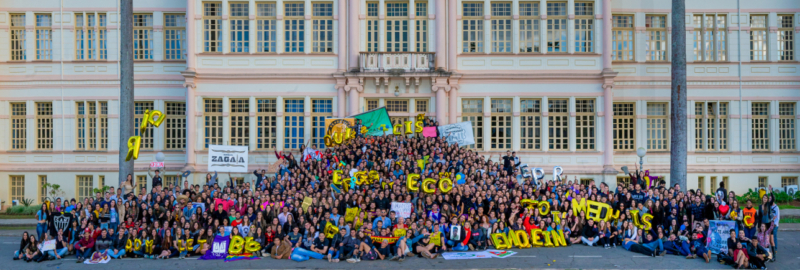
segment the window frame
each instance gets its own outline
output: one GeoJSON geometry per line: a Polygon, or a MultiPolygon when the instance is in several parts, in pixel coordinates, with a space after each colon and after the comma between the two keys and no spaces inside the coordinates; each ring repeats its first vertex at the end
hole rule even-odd
{"type": "Polygon", "coordinates": [[[249,15],[250,13],[249,2],[235,1],[228,1],[228,25],[229,45],[228,52],[235,54],[249,54],[250,50],[250,34],[249,15]]]}
{"type": "Polygon", "coordinates": [[[414,34],[415,36],[414,43],[415,52],[428,52],[429,48],[428,43],[428,0],[418,0],[414,2],[415,7],[414,11],[416,16],[414,22],[414,34]]]}
{"type": "Polygon", "coordinates": [[[796,151],[796,114],[796,102],[779,102],[778,136],[779,142],[779,151],[785,152],[792,151],[796,151]]]}
{"type": "Polygon", "coordinates": [[[205,2],[202,2],[203,6],[203,12],[202,16],[203,24],[203,53],[222,54],[223,52],[223,40],[222,33],[223,29],[222,17],[223,9],[221,1],[209,1],[205,2]]]}
{"type": "Polygon", "coordinates": [[[75,186],[75,197],[78,201],[82,202],[84,199],[88,198],[93,197],[94,193],[93,194],[94,184],[94,179],[93,175],[76,175],[75,186]],[[88,181],[88,186],[84,183],[82,186],[82,181],[88,181]],[[85,196],[81,197],[82,191],[85,196]]]}
{"type": "Polygon", "coordinates": [[[692,24],[694,28],[693,42],[694,62],[728,62],[728,49],[727,24],[727,14],[707,13],[699,13],[692,16],[692,24]],[[709,27],[709,16],[712,18],[713,26],[709,27]],[[722,39],[724,36],[724,45],[720,44],[722,39]],[[709,47],[712,52],[707,52],[709,47]]]}
{"type": "MultiPolygon", "coordinates": [[[[546,10],[547,14],[546,23],[547,33],[546,46],[548,54],[557,54],[568,53],[568,38],[569,34],[568,19],[568,2],[557,1],[549,2],[548,0],[546,10]],[[552,3],[555,10],[556,6],[563,4],[563,14],[554,13],[550,14],[552,3]],[[558,46],[556,46],[556,37],[557,33],[560,38],[558,41],[558,46]],[[559,27],[559,29],[555,29],[554,25],[559,27]]],[[[557,9],[561,11],[561,8],[557,9]]]]}
{"type": "Polygon", "coordinates": [[[36,136],[36,150],[53,150],[53,143],[54,139],[53,128],[54,123],[53,118],[53,102],[35,102],[36,114],[35,113],[36,136]]]}
{"type": "Polygon", "coordinates": [[[250,122],[250,118],[249,114],[250,110],[250,102],[249,98],[231,98],[228,100],[229,104],[229,134],[228,145],[235,146],[249,146],[250,122]]]}
{"type": "Polygon", "coordinates": [[[542,100],[538,98],[520,98],[520,149],[538,151],[542,150],[542,117],[541,104],[542,100]]]}
{"type": "Polygon", "coordinates": [[[612,119],[613,125],[612,129],[613,139],[613,150],[626,151],[636,151],[636,103],[632,102],[615,102],[612,106],[612,119]]]}
{"type": "Polygon", "coordinates": [[[462,112],[461,117],[462,122],[471,121],[471,126],[475,140],[475,144],[464,146],[467,148],[482,151],[484,146],[484,138],[483,134],[484,126],[484,98],[462,98],[461,101],[462,112]],[[476,102],[475,109],[471,108],[474,105],[470,102],[476,102]]]}
{"type": "Polygon", "coordinates": [[[9,16],[10,20],[9,21],[9,47],[10,53],[9,57],[10,61],[27,61],[27,55],[26,50],[27,46],[26,31],[26,14],[22,13],[14,14],[16,13],[10,13],[9,16]],[[17,25],[20,21],[21,25],[17,25]]]}
{"type": "Polygon", "coordinates": [[[667,46],[668,37],[670,33],[666,32],[667,19],[667,15],[661,14],[647,14],[645,20],[646,35],[645,36],[645,45],[646,51],[645,58],[646,62],[665,62],[669,61],[669,49],[667,46]],[[663,20],[663,26],[652,22],[656,18],[663,20]],[[659,46],[662,49],[658,49],[659,46]]]}
{"type": "Polygon", "coordinates": [[[368,1],[366,4],[367,11],[365,25],[366,23],[366,34],[367,52],[376,52],[380,51],[380,45],[381,40],[379,36],[380,32],[380,26],[378,14],[379,2],[372,1],[368,1]]]}
{"type": "Polygon", "coordinates": [[[11,147],[11,151],[25,151],[27,148],[27,103],[23,102],[13,102],[9,104],[10,110],[11,111],[10,115],[11,135],[10,133],[11,147]]]}
{"type": "Polygon", "coordinates": [[[283,31],[284,37],[283,41],[284,43],[284,53],[305,53],[306,42],[305,37],[305,33],[308,29],[305,29],[305,8],[305,2],[287,1],[283,2],[284,8],[284,27],[283,31]],[[299,4],[302,9],[302,14],[291,14],[291,16],[286,12],[288,5],[296,5],[299,4]],[[289,39],[293,36],[297,38],[289,39]]]}
{"type": "Polygon", "coordinates": [[[541,16],[540,2],[536,1],[526,1],[522,2],[519,2],[518,6],[519,14],[519,53],[526,54],[541,54],[541,16]],[[531,13],[527,15],[527,11],[523,15],[523,5],[527,5],[530,4],[531,13]],[[530,41],[531,46],[531,50],[527,52],[528,46],[527,46],[530,41]]]}
{"type": "Polygon", "coordinates": [[[575,132],[576,144],[576,151],[595,151],[597,146],[596,142],[597,138],[596,130],[597,126],[596,113],[596,99],[592,98],[580,98],[575,100],[576,122],[575,132]]]}
{"type": "Polygon", "coordinates": [[[594,49],[595,43],[594,44],[595,32],[594,2],[574,2],[574,29],[573,27],[574,34],[574,52],[577,54],[592,54],[596,53],[594,49]],[[587,6],[586,10],[588,10],[590,14],[578,14],[578,4],[586,4],[587,6]],[[585,43],[582,47],[578,44],[585,43]],[[584,26],[582,30],[579,26],[584,26]],[[584,50],[578,49],[583,48],[584,50]]]}
{"type": "Polygon", "coordinates": [[[154,60],[154,49],[153,40],[154,30],[153,13],[134,13],[133,16],[133,56],[134,61],[149,61],[154,60]],[[143,16],[140,22],[144,24],[137,26],[139,16],[143,16]],[[149,15],[149,21],[146,19],[149,15]]]}
{"type": "Polygon", "coordinates": [[[751,105],[751,135],[751,148],[752,152],[766,152],[770,151],[770,117],[769,113],[771,104],[768,102],[752,102],[751,105]],[[760,111],[758,114],[756,110],[760,110],[763,109],[763,115],[760,111]],[[763,104],[764,108],[755,108],[758,106],[762,106],[763,104]],[[758,133],[764,136],[757,136],[758,133]]]}
{"type": "Polygon", "coordinates": [[[334,54],[334,35],[333,20],[334,6],[332,2],[312,2],[312,53],[323,54],[334,54]],[[318,14],[317,12],[318,5],[330,5],[330,14],[318,14]]]}
{"type": "Polygon", "coordinates": [[[781,179],[781,187],[783,188],[785,187],[794,185],[794,186],[798,185],[798,177],[796,176],[782,176],[781,179]]]}
{"type": "Polygon", "coordinates": [[[777,29],[777,47],[778,61],[795,61],[795,44],[796,40],[794,27],[795,23],[794,14],[778,14],[777,29]]]}
{"type": "Polygon", "coordinates": [[[635,62],[636,60],[635,54],[636,50],[635,41],[636,41],[635,34],[635,14],[616,14],[612,16],[612,62],[635,62]],[[630,17],[630,26],[622,26],[618,21],[623,17],[630,17]],[[616,50],[617,47],[624,48],[630,48],[628,49],[616,50]],[[616,46],[620,42],[624,44],[621,46],[616,46]]]}
{"type": "Polygon", "coordinates": [[[35,20],[34,29],[36,60],[40,60],[53,61],[53,31],[52,26],[53,22],[53,18],[52,14],[40,13],[35,13],[34,16],[35,20]],[[47,25],[44,25],[44,21],[42,21],[42,25],[40,25],[40,16],[48,18],[47,25]]]}
{"type": "Polygon", "coordinates": [[[187,52],[186,34],[186,23],[187,21],[185,13],[163,13],[164,20],[163,37],[164,46],[163,44],[163,53],[165,61],[185,61],[187,52]],[[169,16],[176,16],[175,20],[176,24],[174,26],[170,26],[167,22],[169,16]]]}
{"type": "Polygon", "coordinates": [[[312,110],[311,115],[312,127],[311,141],[312,145],[316,145],[316,149],[324,149],[325,147],[324,138],[326,134],[326,128],[325,124],[326,120],[333,117],[333,99],[329,98],[315,98],[311,100],[312,104],[311,107],[312,110]]]}
{"type": "Polygon", "coordinates": [[[408,52],[410,49],[410,38],[409,34],[410,29],[409,20],[409,5],[408,1],[386,1],[383,6],[385,14],[385,36],[383,40],[386,52],[408,52]],[[397,5],[395,4],[405,5],[405,16],[401,14],[397,16],[389,16],[390,5],[397,5]]]}
{"type": "Polygon", "coordinates": [[[278,120],[277,111],[278,101],[274,98],[260,98],[256,100],[256,126],[257,130],[256,137],[256,150],[268,150],[277,149],[278,120]]]}
{"type": "Polygon", "coordinates": [[[513,37],[512,16],[513,2],[505,1],[492,1],[490,4],[490,14],[491,36],[491,43],[492,53],[513,53],[513,37]],[[501,7],[498,5],[507,5],[508,13],[503,15],[500,11],[501,7]],[[503,43],[503,47],[499,45],[503,43]],[[502,47],[502,50],[498,49],[502,47]]]}
{"type": "Polygon", "coordinates": [[[484,28],[485,12],[484,2],[468,1],[463,1],[461,6],[462,12],[462,26],[460,31],[462,47],[461,54],[484,54],[485,52],[484,28]],[[480,15],[472,14],[467,14],[466,9],[468,9],[468,5],[477,5],[472,7],[480,7],[480,15]],[[475,38],[466,38],[469,36],[473,36],[475,38]],[[469,45],[474,43],[474,47],[469,45]]]}
{"type": "Polygon", "coordinates": [[[165,123],[164,150],[186,150],[187,136],[186,124],[187,119],[186,114],[186,102],[177,102],[171,101],[165,102],[166,114],[165,123]]]}
{"type": "Polygon", "coordinates": [[[204,98],[203,101],[204,108],[203,109],[203,140],[204,147],[202,148],[208,149],[210,145],[222,145],[224,138],[223,99],[221,98],[204,98]]]}
{"type": "Polygon", "coordinates": [[[305,99],[301,98],[288,98],[284,100],[284,142],[284,149],[288,150],[293,149],[299,149],[300,146],[305,144],[305,99]],[[287,108],[290,106],[295,106],[301,109],[299,112],[292,112],[287,108]],[[297,136],[290,136],[290,129],[296,129],[297,136]],[[300,101],[296,103],[292,101],[300,101]],[[294,105],[290,105],[290,103],[294,103],[294,105]],[[292,125],[289,123],[295,123],[292,125]],[[296,140],[293,143],[292,140],[296,140]]]}
{"type": "Polygon", "coordinates": [[[277,2],[256,2],[256,22],[257,44],[256,53],[277,53],[277,39],[278,35],[277,24],[277,2]],[[262,14],[262,5],[265,12],[262,14]],[[271,14],[269,7],[271,4],[271,14]]]}
{"type": "Polygon", "coordinates": [[[750,14],[749,17],[750,34],[749,41],[749,53],[751,62],[765,62],[769,61],[770,53],[769,43],[769,39],[770,39],[768,30],[769,24],[769,16],[766,14],[750,14]],[[757,17],[764,17],[764,22],[763,26],[753,21],[757,17]],[[760,34],[760,40],[755,40],[753,38],[760,34]],[[761,52],[759,57],[756,60],[756,52],[761,52]],[[757,50],[755,47],[757,43],[759,48],[762,48],[757,50]]]}
{"type": "MultiPolygon", "coordinates": [[[[147,101],[142,100],[134,102],[134,136],[140,136],[141,138],[140,149],[145,150],[154,150],[154,128],[152,125],[148,125],[143,133],[140,132],[140,127],[143,121],[145,121],[144,117],[144,113],[147,109],[151,112],[155,110],[155,101],[147,101]]],[[[87,110],[89,110],[90,118],[94,118],[91,113],[90,106],[87,106],[87,110]]],[[[92,138],[89,135],[89,142],[91,143],[92,138]]],[[[90,128],[91,128],[91,124],[88,124],[90,128]]],[[[91,120],[86,122],[91,123],[91,120]]]]}
{"type": "Polygon", "coordinates": [[[513,99],[507,98],[492,98],[490,101],[490,137],[491,135],[490,144],[490,149],[494,151],[499,150],[508,150],[512,148],[513,132],[512,128],[513,116],[513,99]],[[503,107],[507,107],[507,112],[505,108],[502,109],[494,105],[503,105],[503,107]],[[505,135],[499,135],[501,130],[504,130],[505,135]],[[505,106],[506,100],[508,106],[505,106]]]}
{"type": "Polygon", "coordinates": [[[569,131],[569,99],[563,98],[552,98],[548,100],[548,114],[547,118],[548,124],[548,150],[557,151],[569,151],[569,140],[570,136],[569,131]],[[553,109],[557,106],[558,110],[553,109]],[[558,134],[562,134],[559,137],[558,134]]]}
{"type": "Polygon", "coordinates": [[[38,174],[37,179],[38,189],[37,187],[38,194],[37,198],[39,199],[39,203],[42,204],[46,201],[47,196],[47,192],[45,188],[47,184],[47,175],[39,175],[38,174]]]}
{"type": "Polygon", "coordinates": [[[670,151],[670,147],[669,145],[670,141],[669,137],[670,133],[670,122],[669,124],[670,107],[668,103],[664,102],[647,102],[647,119],[646,123],[647,141],[647,151],[658,152],[663,152],[670,151]],[[663,114],[651,114],[651,105],[655,109],[656,106],[663,106],[663,114]]]}

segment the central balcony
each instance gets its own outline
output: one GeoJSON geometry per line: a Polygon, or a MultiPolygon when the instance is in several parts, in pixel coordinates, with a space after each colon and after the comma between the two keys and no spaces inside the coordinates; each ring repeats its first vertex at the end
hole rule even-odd
{"type": "Polygon", "coordinates": [[[402,70],[405,72],[428,72],[433,70],[435,52],[360,52],[360,72],[389,72],[402,70]]]}

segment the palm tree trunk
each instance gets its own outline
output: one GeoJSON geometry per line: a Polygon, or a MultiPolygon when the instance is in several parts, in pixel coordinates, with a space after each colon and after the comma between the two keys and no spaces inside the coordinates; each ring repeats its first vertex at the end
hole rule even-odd
{"type": "Polygon", "coordinates": [[[672,53],[671,66],[671,93],[670,150],[671,154],[670,159],[670,185],[679,184],[682,191],[686,191],[687,171],[687,100],[686,73],[686,44],[685,21],[685,0],[672,0],[672,40],[671,49],[672,53]]]}

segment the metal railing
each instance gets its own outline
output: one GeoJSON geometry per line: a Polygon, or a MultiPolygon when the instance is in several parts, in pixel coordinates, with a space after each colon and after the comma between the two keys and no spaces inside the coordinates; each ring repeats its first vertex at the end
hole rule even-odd
{"type": "Polygon", "coordinates": [[[433,52],[360,52],[360,72],[386,72],[394,70],[403,70],[406,72],[427,72],[433,69],[433,60],[435,56],[433,52]]]}

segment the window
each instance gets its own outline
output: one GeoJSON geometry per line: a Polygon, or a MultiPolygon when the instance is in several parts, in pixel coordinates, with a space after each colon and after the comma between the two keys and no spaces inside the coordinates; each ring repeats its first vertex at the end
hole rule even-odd
{"type": "Polygon", "coordinates": [[[332,99],[312,99],[312,144],[316,145],[317,149],[325,148],[324,137],[326,135],[326,131],[325,120],[333,116],[332,111],[332,99]]]}
{"type": "Polygon", "coordinates": [[[36,105],[36,114],[37,136],[36,135],[37,143],[37,150],[53,150],[53,104],[50,102],[37,102],[36,105]]]}
{"type": "Polygon", "coordinates": [[[302,2],[284,2],[284,15],[285,13],[284,22],[284,44],[286,52],[305,52],[304,47],[305,38],[304,3],[302,2]]]}
{"type": "Polygon", "coordinates": [[[583,52],[587,53],[594,52],[593,47],[594,31],[593,33],[594,17],[594,3],[590,2],[576,2],[575,4],[575,52],[583,52]]]}
{"type": "MultiPolygon", "coordinates": [[[[96,129],[97,125],[97,117],[96,119],[97,111],[97,107],[95,102],[87,102],[86,105],[88,110],[87,125],[87,143],[88,141],[87,147],[91,149],[96,149],[97,143],[96,145],[97,131],[96,129]]],[[[152,137],[152,130],[149,130],[144,133],[151,133],[151,139],[152,137]]],[[[144,135],[143,138],[144,141],[144,135]]]]}
{"type": "Polygon", "coordinates": [[[205,140],[204,145],[207,150],[210,145],[223,145],[223,115],[222,117],[223,108],[222,99],[204,99],[204,136],[205,140]]]}
{"type": "Polygon", "coordinates": [[[86,198],[93,197],[93,189],[95,188],[93,180],[93,176],[77,176],[76,182],[77,190],[76,194],[77,200],[82,202],[86,198]]]}
{"type": "Polygon", "coordinates": [[[380,40],[378,36],[379,32],[378,7],[378,2],[367,2],[367,17],[366,21],[367,27],[367,52],[375,52],[379,51],[379,40],[380,40]]]}
{"type": "Polygon", "coordinates": [[[386,100],[386,107],[388,112],[408,112],[408,101],[406,100],[386,100]]]}
{"type": "Polygon", "coordinates": [[[612,18],[612,60],[617,61],[634,61],[634,38],[633,15],[614,15],[612,18]]]}
{"type": "Polygon", "coordinates": [[[178,184],[179,179],[177,175],[167,175],[164,177],[164,181],[163,186],[166,187],[171,187],[169,186],[177,187],[175,186],[179,187],[179,182],[178,184]]]}
{"type": "Polygon", "coordinates": [[[726,52],[727,46],[727,37],[726,16],[717,14],[700,14],[693,17],[694,35],[693,37],[694,61],[727,61],[727,56],[726,52]]]}
{"type": "Polygon", "coordinates": [[[288,99],[284,101],[285,105],[284,124],[285,128],[284,133],[284,149],[288,150],[295,149],[299,149],[299,147],[305,143],[304,139],[305,135],[304,108],[304,99],[288,99]]]}
{"type": "Polygon", "coordinates": [[[11,103],[11,145],[12,150],[26,150],[27,145],[26,142],[27,142],[26,138],[27,134],[26,129],[27,129],[26,110],[26,103],[11,103]]]}
{"type": "Polygon", "coordinates": [[[752,151],[769,151],[769,103],[765,102],[754,102],[751,109],[752,115],[752,151]]]}
{"type": "Polygon", "coordinates": [[[466,99],[462,99],[462,122],[470,121],[472,126],[474,138],[475,138],[475,144],[470,145],[466,146],[468,148],[482,150],[484,138],[483,133],[483,117],[484,119],[483,110],[483,99],[468,99],[464,98],[466,99]]]}
{"type": "Polygon", "coordinates": [[[716,145],[718,139],[719,141],[719,147],[721,151],[727,150],[727,113],[728,103],[720,102],[698,102],[695,103],[695,149],[698,151],[716,151],[716,145]]]}
{"type": "Polygon", "coordinates": [[[491,149],[501,149],[503,150],[511,148],[512,130],[512,99],[491,99],[491,149]]]}
{"type": "Polygon", "coordinates": [[[49,14],[35,14],[36,22],[35,28],[36,42],[36,50],[37,60],[52,60],[52,16],[49,14]]]}
{"type": "Polygon", "coordinates": [[[39,198],[39,203],[42,204],[46,201],[47,195],[47,191],[46,187],[47,183],[47,176],[45,175],[40,175],[38,176],[39,198]]]}
{"type": "Polygon", "coordinates": [[[525,53],[540,52],[540,11],[538,2],[519,2],[519,17],[520,15],[519,24],[519,37],[520,45],[519,43],[520,52],[525,53]]]}
{"type": "Polygon", "coordinates": [[[548,52],[567,52],[567,2],[547,2],[547,48],[548,52]]]}
{"type": "Polygon", "coordinates": [[[137,176],[136,185],[137,186],[135,191],[137,195],[142,194],[141,190],[144,189],[146,193],[147,183],[147,176],[142,175],[144,176],[142,176],[137,176]]]}
{"type": "Polygon", "coordinates": [[[153,55],[152,37],[153,29],[153,14],[134,14],[133,35],[134,46],[133,50],[134,60],[153,60],[153,55]]]}
{"type": "Polygon", "coordinates": [[[594,179],[590,178],[580,178],[580,184],[585,186],[589,186],[594,179]]]}
{"type": "Polygon", "coordinates": [[[492,52],[504,52],[508,53],[512,52],[512,48],[511,43],[512,43],[511,6],[511,2],[491,2],[491,9],[492,41],[492,52]]]}
{"type": "Polygon", "coordinates": [[[645,25],[647,30],[646,41],[646,61],[667,61],[667,48],[666,16],[647,15],[645,25]]]}
{"type": "Polygon", "coordinates": [[[722,178],[722,182],[725,188],[730,189],[729,182],[729,177],[727,176],[723,176],[722,178]]]}
{"type": "Polygon", "coordinates": [[[99,184],[98,182],[98,188],[102,188],[106,186],[105,183],[105,177],[104,175],[100,175],[98,178],[99,182],[98,180],[99,184]]]}
{"type": "Polygon", "coordinates": [[[701,151],[705,150],[704,144],[706,141],[704,140],[705,136],[705,125],[704,102],[696,102],[695,105],[695,151],[701,151]]]}
{"type": "Polygon", "coordinates": [[[782,177],[781,180],[781,187],[793,186],[797,186],[798,184],[798,177],[782,177]]]}
{"type": "Polygon", "coordinates": [[[415,52],[427,52],[428,50],[428,1],[416,1],[415,4],[416,17],[415,24],[415,47],[415,52]]]}
{"type": "Polygon", "coordinates": [[[616,182],[617,187],[625,187],[629,186],[631,182],[631,178],[628,176],[618,176],[616,182]]]}
{"type": "Polygon", "coordinates": [[[11,61],[22,61],[26,60],[26,43],[25,32],[26,34],[25,25],[25,14],[11,14],[10,37],[11,61]]]}
{"type": "Polygon", "coordinates": [[[277,141],[277,112],[276,114],[277,102],[275,99],[257,99],[257,110],[256,114],[257,120],[257,141],[256,148],[260,150],[267,149],[275,149],[277,141]]]}
{"type": "Polygon", "coordinates": [[[87,40],[87,35],[89,30],[86,26],[85,18],[85,14],[81,13],[75,13],[75,60],[83,60],[87,59],[86,55],[87,51],[86,50],[88,46],[86,42],[91,42],[91,40],[87,40]]]}
{"type": "Polygon", "coordinates": [[[17,176],[9,176],[10,194],[11,200],[17,200],[21,206],[21,201],[25,199],[25,185],[24,176],[21,175],[17,176]]]}
{"type": "Polygon", "coordinates": [[[750,61],[767,61],[767,16],[765,15],[750,15],[750,61]]]}
{"type": "Polygon", "coordinates": [[[669,151],[668,144],[669,137],[668,110],[667,103],[647,103],[647,150],[665,151],[669,151]]]}
{"type": "Polygon", "coordinates": [[[333,53],[333,3],[313,3],[313,15],[312,19],[313,29],[313,52],[333,53]]]}
{"type": "Polygon", "coordinates": [[[728,124],[728,103],[720,102],[718,106],[719,108],[718,112],[719,124],[719,135],[720,145],[719,150],[724,151],[728,150],[727,140],[728,130],[727,128],[728,124]]]}
{"type": "Polygon", "coordinates": [[[107,14],[98,14],[99,19],[98,36],[98,51],[99,59],[104,60],[108,59],[107,44],[107,14]]]}
{"type": "Polygon", "coordinates": [[[768,186],[768,182],[767,180],[768,178],[763,176],[759,176],[758,179],[758,187],[761,187],[766,188],[768,186]]]}
{"type": "Polygon", "coordinates": [[[229,144],[236,146],[249,146],[249,141],[250,123],[249,114],[249,99],[230,99],[230,133],[229,144]]]}
{"type": "Polygon", "coordinates": [[[463,52],[469,53],[470,52],[484,52],[483,39],[484,14],[483,9],[484,2],[463,2],[462,31],[462,40],[463,52]]]}
{"type": "Polygon", "coordinates": [[[204,10],[203,13],[203,43],[204,52],[222,52],[222,7],[220,2],[204,2],[203,5],[204,10]]]}
{"type": "Polygon", "coordinates": [[[388,2],[390,3],[386,3],[386,52],[404,52],[408,51],[408,3],[388,2]]]}
{"type": "Polygon", "coordinates": [[[77,113],[76,122],[76,131],[77,145],[76,150],[86,150],[88,142],[87,141],[86,130],[87,114],[85,102],[76,102],[76,115],[77,113]]]}
{"type": "Polygon", "coordinates": [[[708,139],[708,149],[713,151],[716,147],[716,141],[717,137],[716,130],[716,120],[717,116],[715,103],[707,103],[707,109],[706,126],[708,127],[706,135],[708,139]]]}
{"type": "Polygon", "coordinates": [[[521,149],[534,150],[541,150],[541,100],[537,99],[520,99],[520,106],[521,110],[520,115],[520,126],[521,130],[520,133],[521,141],[520,145],[521,149]]]}
{"type": "Polygon", "coordinates": [[[107,43],[106,38],[107,34],[106,27],[107,20],[106,14],[84,13],[75,13],[75,60],[88,60],[107,59],[107,43]]]}
{"type": "Polygon", "coordinates": [[[796,150],[795,117],[795,110],[796,104],[789,102],[780,102],[779,105],[779,142],[780,150],[788,151],[792,151],[796,150]]]}
{"type": "Polygon", "coordinates": [[[169,150],[185,150],[186,146],[186,121],[187,117],[186,112],[186,102],[166,102],[166,117],[165,122],[166,126],[165,129],[165,148],[169,150]]]}
{"type": "Polygon", "coordinates": [[[416,99],[415,102],[416,104],[415,108],[417,113],[424,113],[428,112],[428,104],[429,104],[428,100],[424,99],[416,99]]]}
{"type": "Polygon", "coordinates": [[[576,150],[595,150],[595,99],[576,99],[576,150]]]}
{"type": "Polygon", "coordinates": [[[635,150],[635,103],[613,103],[613,130],[614,150],[635,150]]]}
{"type": "Polygon", "coordinates": [[[184,14],[166,14],[164,18],[165,22],[164,29],[165,55],[164,60],[185,60],[186,50],[186,19],[184,14]]]}
{"type": "Polygon", "coordinates": [[[277,24],[276,19],[276,3],[257,3],[257,31],[258,39],[257,52],[276,52],[276,28],[277,24]]]}
{"type": "Polygon", "coordinates": [[[697,190],[702,191],[704,193],[706,193],[705,182],[705,178],[701,176],[699,177],[698,178],[698,186],[697,190]]]}
{"type": "Polygon", "coordinates": [[[794,15],[790,14],[786,14],[784,15],[778,15],[778,32],[777,37],[779,61],[791,61],[795,60],[794,55],[794,15]]]}
{"type": "Polygon", "coordinates": [[[230,52],[235,53],[245,53],[249,52],[249,3],[245,2],[229,2],[230,7],[229,9],[230,15],[229,19],[230,31],[230,52]]]}
{"type": "Polygon", "coordinates": [[[567,151],[568,149],[569,138],[568,134],[569,126],[568,101],[567,99],[548,99],[548,114],[549,112],[548,121],[549,125],[548,127],[549,133],[548,149],[554,150],[567,151]]]}
{"type": "Polygon", "coordinates": [[[376,109],[377,108],[378,108],[379,101],[376,99],[368,99],[367,102],[367,111],[376,109]]]}
{"type": "MultiPolygon", "coordinates": [[[[134,125],[134,136],[141,136],[141,149],[153,149],[153,126],[148,125],[144,133],[141,133],[140,128],[142,121],[145,121],[144,116],[145,112],[148,110],[152,112],[154,109],[154,103],[151,101],[139,101],[134,103],[135,114],[134,125]]],[[[88,129],[90,134],[89,143],[90,148],[94,148],[93,136],[91,136],[93,128],[91,121],[94,117],[93,116],[96,112],[94,103],[87,103],[90,115],[89,120],[90,124],[88,129]]]]}
{"type": "MultiPolygon", "coordinates": [[[[108,147],[108,106],[107,102],[88,101],[80,101],[76,103],[76,131],[77,145],[76,150],[106,150],[108,147]]],[[[138,126],[134,133],[138,135],[138,126]]],[[[152,129],[146,132],[152,134],[152,129]]],[[[137,116],[142,118],[142,115],[137,116]]]]}

